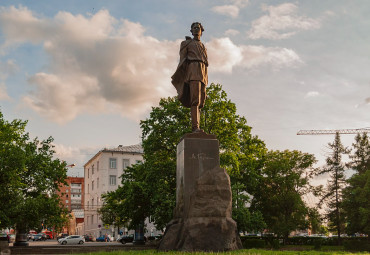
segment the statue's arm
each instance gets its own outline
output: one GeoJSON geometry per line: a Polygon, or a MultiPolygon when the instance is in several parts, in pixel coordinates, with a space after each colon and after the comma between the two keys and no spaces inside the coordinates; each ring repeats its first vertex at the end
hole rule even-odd
{"type": "Polygon", "coordinates": [[[189,42],[187,39],[185,42],[184,40],[181,44],[180,49],[179,55],[180,53],[180,59],[179,64],[181,64],[186,60],[187,56],[187,46],[189,43],[189,42]]]}

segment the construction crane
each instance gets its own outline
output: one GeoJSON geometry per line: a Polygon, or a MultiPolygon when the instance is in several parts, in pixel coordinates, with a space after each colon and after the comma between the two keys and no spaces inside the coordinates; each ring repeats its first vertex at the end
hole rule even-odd
{"type": "Polygon", "coordinates": [[[335,133],[344,134],[355,134],[364,133],[368,133],[370,132],[370,128],[361,128],[359,129],[346,129],[328,130],[302,130],[298,131],[297,135],[320,135],[337,134],[335,133]]]}

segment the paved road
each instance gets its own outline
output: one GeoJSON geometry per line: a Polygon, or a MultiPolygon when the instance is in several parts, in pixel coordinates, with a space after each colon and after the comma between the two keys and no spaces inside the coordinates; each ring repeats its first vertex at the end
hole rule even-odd
{"type": "MultiPolygon", "coordinates": [[[[124,245],[119,242],[114,241],[112,242],[86,242],[82,245],[85,246],[132,246],[132,243],[129,243],[124,245]]],[[[62,245],[58,243],[57,240],[47,240],[45,241],[29,241],[29,246],[60,246],[62,245]]],[[[67,245],[70,246],[82,246],[77,244],[78,245],[67,245]]],[[[12,242],[11,244],[10,242],[9,246],[13,246],[12,242]]]]}

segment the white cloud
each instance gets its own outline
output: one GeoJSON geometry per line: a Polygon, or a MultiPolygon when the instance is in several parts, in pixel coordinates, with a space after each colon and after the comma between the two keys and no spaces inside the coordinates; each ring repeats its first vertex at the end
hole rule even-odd
{"type": "MultiPolygon", "coordinates": [[[[75,164],[75,166],[68,169],[68,175],[70,176],[74,176],[76,175],[80,177],[83,177],[83,168],[84,164],[88,162],[89,158],[90,159],[104,147],[78,147],[68,146],[61,144],[57,144],[53,143],[55,152],[54,157],[66,162],[68,166],[69,165],[75,164]]],[[[108,147],[110,146],[105,146],[108,147]]]]}
{"type": "Polygon", "coordinates": [[[212,7],[211,10],[219,14],[229,16],[233,18],[237,18],[239,15],[240,8],[242,8],[246,6],[249,2],[249,0],[228,0],[229,4],[217,6],[212,7]]]}
{"type": "MultiPolygon", "coordinates": [[[[131,22],[127,20],[117,20],[110,15],[108,11],[102,10],[91,16],[75,15],[65,12],[60,12],[53,18],[39,18],[25,7],[0,8],[0,28],[8,45],[23,43],[38,43],[43,45],[45,51],[49,56],[50,63],[43,72],[30,75],[29,82],[33,87],[33,91],[23,96],[23,103],[45,117],[59,123],[65,123],[84,113],[118,112],[123,116],[134,119],[140,119],[145,112],[158,103],[160,97],[174,95],[176,91],[171,84],[170,78],[177,66],[180,41],[161,41],[153,37],[145,35],[145,28],[140,24],[131,22]]],[[[290,49],[271,47],[240,45],[236,45],[228,38],[216,38],[206,43],[210,60],[210,72],[231,72],[234,67],[253,68],[263,65],[271,65],[275,68],[287,66],[293,66],[300,62],[298,55],[290,49]]],[[[4,87],[0,93],[4,94],[4,87]]]]}
{"type": "Polygon", "coordinates": [[[320,93],[316,91],[308,91],[310,92],[306,93],[305,98],[316,97],[320,95],[320,93]]]}
{"type": "Polygon", "coordinates": [[[206,44],[209,55],[209,61],[211,64],[210,68],[216,71],[221,72],[231,73],[233,68],[237,67],[248,68],[254,68],[263,65],[271,65],[274,69],[278,69],[282,67],[294,67],[302,62],[297,54],[292,50],[284,48],[274,47],[270,47],[247,45],[236,45],[227,37],[225,38],[214,39],[206,44]]]}
{"type": "Polygon", "coordinates": [[[5,84],[0,82],[0,100],[9,100],[10,98],[7,92],[5,84]]]}
{"type": "Polygon", "coordinates": [[[301,30],[308,30],[317,29],[321,26],[319,20],[317,20],[303,16],[299,16],[297,13],[298,9],[297,5],[290,3],[286,3],[276,6],[269,6],[263,5],[262,10],[269,13],[263,16],[256,20],[252,22],[252,27],[248,33],[249,38],[254,39],[264,38],[277,40],[278,39],[284,39],[290,37],[296,33],[301,30]]]}
{"type": "Polygon", "coordinates": [[[54,19],[37,18],[31,11],[23,7],[19,8],[11,7],[7,9],[2,8],[0,12],[0,26],[6,38],[6,44],[25,42],[36,42],[43,43],[45,51],[49,54],[51,62],[47,72],[38,73],[31,76],[29,81],[35,88],[32,93],[24,97],[24,102],[33,109],[49,119],[61,123],[71,120],[81,113],[86,112],[93,112],[112,111],[119,112],[124,116],[136,119],[158,101],[161,96],[175,94],[170,81],[171,74],[175,71],[177,63],[179,42],[160,41],[152,37],[144,35],[144,28],[139,24],[124,20],[119,21],[113,18],[107,10],[102,10],[89,17],[62,12],[58,13],[54,19]],[[33,31],[28,34],[24,31],[33,31]]]}
{"type": "Polygon", "coordinates": [[[17,65],[15,64],[13,60],[8,60],[5,62],[1,62],[0,60],[0,100],[6,100],[10,99],[10,98],[7,92],[5,82],[9,75],[11,75],[15,73],[18,69],[17,65]]]}
{"type": "Polygon", "coordinates": [[[238,7],[234,5],[224,5],[220,6],[216,6],[212,8],[212,12],[213,11],[219,14],[229,16],[233,18],[234,18],[238,17],[239,13],[239,7],[238,7]]]}
{"type": "Polygon", "coordinates": [[[234,36],[239,34],[240,32],[237,30],[231,29],[227,29],[229,30],[225,31],[225,35],[228,36],[234,36]]]}
{"type": "Polygon", "coordinates": [[[246,6],[247,4],[248,6],[249,0],[230,0],[228,1],[239,7],[241,7],[241,8],[246,6]]]}

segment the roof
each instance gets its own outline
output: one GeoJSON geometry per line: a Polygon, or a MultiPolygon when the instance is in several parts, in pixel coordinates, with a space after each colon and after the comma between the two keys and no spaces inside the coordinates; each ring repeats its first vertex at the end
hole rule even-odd
{"type": "Polygon", "coordinates": [[[106,148],[101,151],[105,152],[121,152],[134,153],[138,153],[142,154],[143,153],[143,149],[141,145],[142,144],[135,144],[137,145],[133,145],[127,146],[119,145],[118,147],[114,148],[109,148],[111,149],[106,148]]]}
{"type": "Polygon", "coordinates": [[[144,152],[142,147],[141,144],[135,144],[137,145],[133,145],[127,146],[119,145],[118,147],[112,148],[105,148],[101,150],[90,159],[89,158],[88,162],[84,164],[84,168],[85,167],[99,155],[102,153],[107,152],[113,153],[114,152],[124,153],[137,154],[143,154],[144,152]]]}

